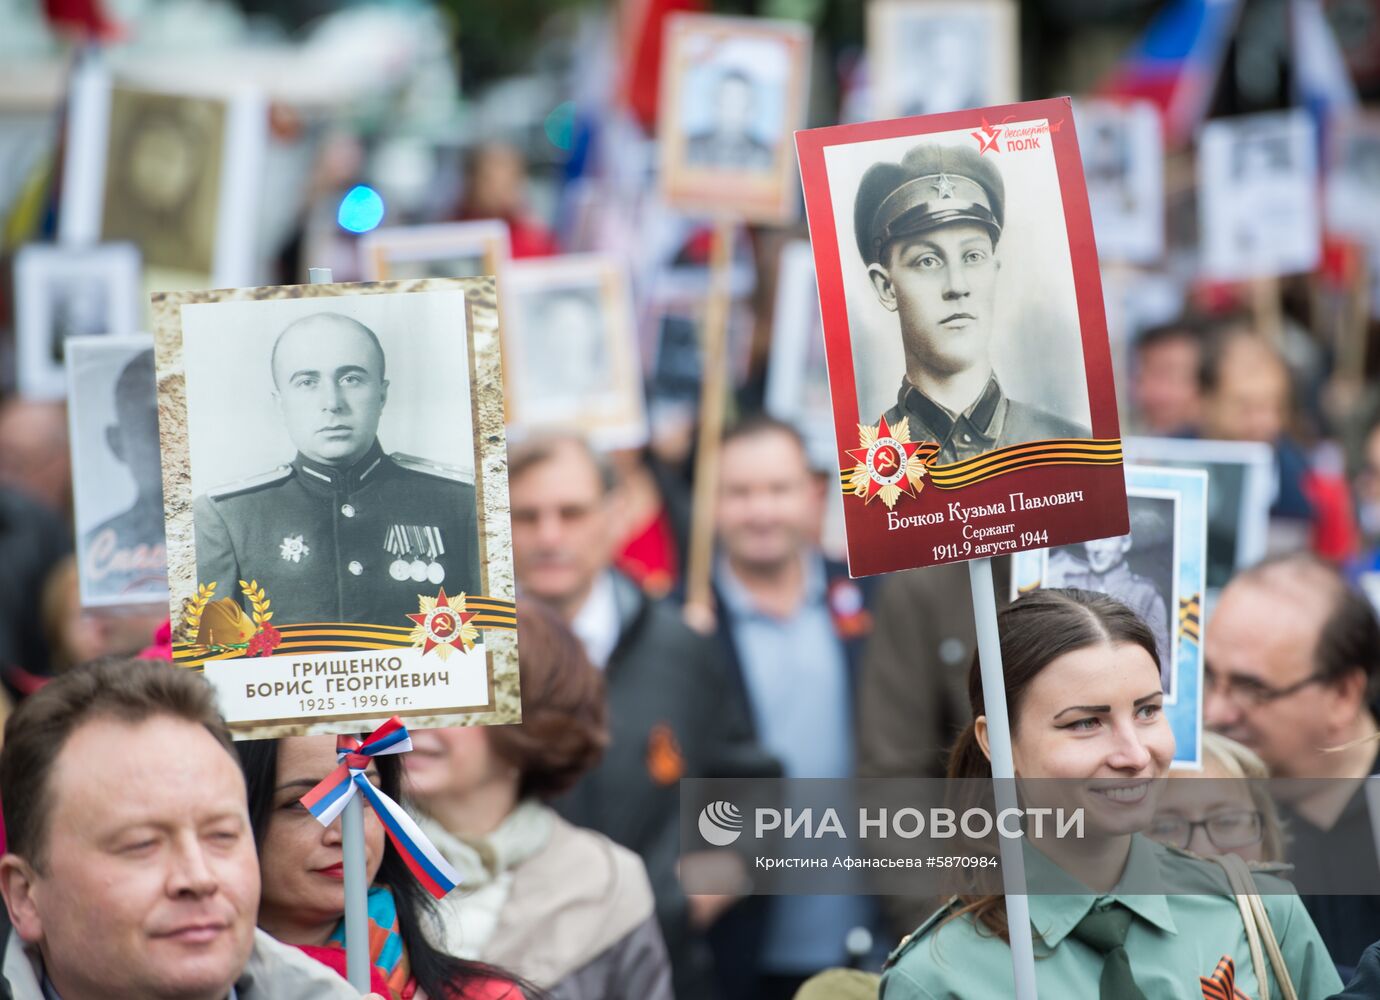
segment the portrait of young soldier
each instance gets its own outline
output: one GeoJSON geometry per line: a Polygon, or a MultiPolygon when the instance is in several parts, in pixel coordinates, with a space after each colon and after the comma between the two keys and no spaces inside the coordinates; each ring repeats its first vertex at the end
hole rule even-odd
{"type": "Polygon", "coordinates": [[[743,69],[727,68],[720,74],[713,85],[712,96],[713,119],[710,129],[688,136],[687,159],[692,166],[723,170],[761,170],[771,168],[774,162],[774,148],[753,133],[760,98],[759,85],[743,69]]]}
{"type": "Polygon", "coordinates": [[[993,369],[990,351],[1003,265],[1022,266],[1020,261],[1003,261],[999,250],[1005,216],[1005,186],[996,164],[970,148],[921,143],[907,152],[899,163],[876,162],[864,174],[854,202],[854,230],[859,251],[878,301],[897,316],[906,365],[895,405],[884,413],[890,427],[908,421],[911,440],[939,442],[938,462],[943,465],[1032,440],[1090,437],[1089,428],[1047,410],[1007,397],[993,369]]]}
{"type": "Polygon", "coordinates": [[[480,589],[475,488],[455,469],[411,456],[385,452],[376,432],[390,393],[384,352],[376,332],[355,319],[325,310],[293,321],[277,337],[270,356],[274,400],[296,452],[291,462],[261,476],[208,491],[194,502],[194,521],[198,584],[217,583],[216,598],[240,595],[239,580],[254,580],[265,589],[275,612],[274,623],[346,622],[405,624],[404,614],[417,611],[419,593],[478,594],[480,589]]]}
{"type": "Polygon", "coordinates": [[[84,533],[82,573],[91,589],[101,595],[159,592],[166,584],[166,554],[164,542],[163,498],[153,349],[149,348],[134,355],[123,365],[114,385],[115,422],[104,427],[105,444],[118,461],[125,466],[136,487],[136,499],[127,509],[94,526],[84,533]]]}
{"type": "Polygon", "coordinates": [[[534,297],[527,314],[532,322],[524,334],[526,371],[523,389],[534,401],[543,398],[566,405],[587,403],[589,396],[608,387],[611,381],[604,336],[604,317],[595,291],[563,289],[534,297]]]}

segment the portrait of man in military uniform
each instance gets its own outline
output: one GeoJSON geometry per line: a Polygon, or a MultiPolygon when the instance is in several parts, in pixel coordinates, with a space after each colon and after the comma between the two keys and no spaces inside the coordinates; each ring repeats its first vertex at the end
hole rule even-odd
{"type": "Polygon", "coordinates": [[[80,538],[79,572],[84,601],[93,605],[155,603],[166,599],[166,553],[164,540],[163,497],[153,351],[148,337],[83,338],[70,342],[73,372],[71,401],[74,449],[74,494],[80,538]],[[104,503],[105,497],[128,486],[132,486],[133,500],[92,522],[88,512],[111,509],[104,503]],[[110,465],[118,465],[126,473],[121,482],[110,474],[110,465]]]}
{"type": "Polygon", "coordinates": [[[1166,694],[1173,695],[1173,631],[1170,605],[1173,597],[1174,561],[1174,499],[1161,497],[1132,496],[1128,498],[1132,532],[1123,536],[1088,541],[1051,550],[1042,586],[1051,588],[1068,587],[1101,592],[1117,598],[1143,619],[1155,638],[1160,661],[1162,683],[1166,694]]]}
{"type": "Polygon", "coordinates": [[[981,155],[976,148],[923,141],[909,149],[898,162],[875,162],[863,175],[853,203],[856,246],[877,302],[896,317],[905,363],[895,403],[884,415],[889,427],[908,422],[911,441],[939,443],[938,464],[948,464],[1028,441],[1090,437],[1089,428],[1056,412],[1007,396],[994,370],[991,350],[1004,266],[1021,267],[1027,262],[1003,260],[1001,243],[1006,215],[1006,187],[994,157],[981,155]]]}
{"type": "Polygon", "coordinates": [[[605,340],[605,321],[596,289],[564,288],[531,295],[523,304],[523,394],[533,400],[543,398],[562,405],[588,405],[590,397],[610,388],[613,380],[605,340]]]}
{"type": "Polygon", "coordinates": [[[689,135],[687,143],[687,162],[693,166],[721,170],[770,170],[775,160],[774,147],[754,133],[760,100],[759,85],[743,68],[729,67],[721,71],[713,85],[712,102],[712,128],[689,135]]]}
{"type": "Polygon", "coordinates": [[[435,595],[441,586],[451,595],[480,593],[479,551],[475,488],[459,470],[414,456],[386,451],[377,431],[390,395],[387,360],[378,333],[356,318],[325,308],[290,321],[278,334],[265,361],[272,373],[272,401],[296,452],[290,461],[262,475],[213,488],[194,500],[196,575],[200,585],[215,583],[217,597],[233,596],[243,602],[238,580],[255,580],[272,601],[276,624],[335,622],[407,625],[406,614],[417,612],[419,595],[435,595]]]}

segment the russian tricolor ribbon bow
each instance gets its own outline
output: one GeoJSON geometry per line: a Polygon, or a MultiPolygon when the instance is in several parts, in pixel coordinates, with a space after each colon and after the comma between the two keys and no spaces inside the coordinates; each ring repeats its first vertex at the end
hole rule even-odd
{"type": "Polygon", "coordinates": [[[440,899],[459,884],[460,877],[401,806],[370,782],[365,772],[371,758],[412,751],[412,743],[405,727],[396,716],[379,726],[362,744],[355,736],[343,735],[337,738],[338,767],[299,800],[323,826],[330,826],[357,792],[362,793],[382,823],[391,841],[417,879],[435,898],[440,899]]]}

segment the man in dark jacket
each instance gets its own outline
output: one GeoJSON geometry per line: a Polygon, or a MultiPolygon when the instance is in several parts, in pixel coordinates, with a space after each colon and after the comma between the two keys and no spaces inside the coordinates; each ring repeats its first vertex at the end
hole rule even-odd
{"type": "Polygon", "coordinates": [[[693,1000],[714,995],[711,961],[701,933],[730,901],[721,897],[686,897],[675,874],[679,855],[680,778],[776,776],[780,768],[754,741],[746,709],[712,642],[690,631],[672,605],[648,600],[630,580],[611,569],[619,516],[610,474],[588,447],[577,438],[547,436],[510,450],[509,475],[515,570],[520,591],[550,604],[570,625],[594,663],[606,671],[611,741],[601,764],[555,805],[569,821],[601,832],[641,855],[648,869],[679,999],[693,1000]]]}
{"type": "MultiPolygon", "coordinates": [[[[854,775],[852,682],[870,620],[861,584],[848,578],[846,568],[825,559],[818,542],[824,506],[821,485],[810,469],[803,439],[791,425],[767,416],[749,417],[725,433],[721,448],[715,522],[719,552],[714,571],[716,617],[723,656],[750,707],[757,737],[782,763],[789,779],[847,779],[854,775]]],[[[754,974],[750,983],[726,983],[725,993],[760,1000],[793,996],[805,979],[826,967],[848,964],[847,943],[853,929],[872,925],[875,907],[871,898],[842,895],[764,899],[755,926],[739,928],[732,943],[737,965],[754,974]],[[760,953],[738,958],[752,936],[758,937],[760,953]]]]}

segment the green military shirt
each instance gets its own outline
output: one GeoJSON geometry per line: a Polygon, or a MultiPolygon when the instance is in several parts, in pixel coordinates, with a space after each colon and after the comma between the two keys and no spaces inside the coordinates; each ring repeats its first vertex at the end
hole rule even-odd
{"type": "Polygon", "coordinates": [[[894,427],[904,419],[908,421],[911,441],[935,441],[941,445],[935,463],[943,465],[975,457],[1001,448],[1032,441],[1066,438],[1090,438],[1089,429],[1034,406],[1012,400],[1005,395],[996,377],[992,375],[977,400],[962,413],[955,416],[912,384],[907,377],[903,377],[896,404],[884,414],[887,424],[894,427]]]}
{"type": "Polygon", "coordinates": [[[376,440],[368,453],[348,470],[327,466],[298,455],[291,464],[254,481],[212,491],[195,501],[194,520],[198,583],[217,583],[216,597],[234,596],[245,606],[238,582],[253,580],[263,587],[275,613],[274,625],[337,622],[410,626],[404,615],[418,612],[419,595],[435,596],[442,586],[449,595],[480,594],[477,518],[474,487],[451,470],[405,457],[385,455],[376,440]]]}
{"type": "MultiPolygon", "coordinates": [[[[1069,935],[1090,909],[1102,900],[1116,900],[1134,914],[1125,944],[1135,981],[1148,1000],[1203,1000],[1200,977],[1211,976],[1224,955],[1234,960],[1236,988],[1250,998],[1260,996],[1242,918],[1220,867],[1136,834],[1123,878],[1111,892],[1103,895],[1079,889],[1079,884],[1027,843],[1025,853],[1028,883],[1054,889],[1067,885],[1070,894],[1029,894],[1037,986],[1041,998],[1098,998],[1103,956],[1069,935]],[[1125,885],[1169,884],[1195,892],[1151,895],[1123,891],[1125,885]]],[[[907,937],[887,963],[879,1000],[981,1000],[1014,995],[1010,946],[965,916],[946,922],[952,903],[907,937]]],[[[1300,998],[1325,998],[1340,989],[1340,979],[1322,941],[1296,894],[1266,891],[1261,896],[1300,998]]],[[[1256,874],[1256,883],[1264,888],[1272,876],[1256,874]]],[[[1272,977],[1272,996],[1281,995],[1272,977]]]]}

